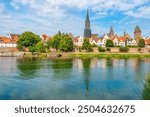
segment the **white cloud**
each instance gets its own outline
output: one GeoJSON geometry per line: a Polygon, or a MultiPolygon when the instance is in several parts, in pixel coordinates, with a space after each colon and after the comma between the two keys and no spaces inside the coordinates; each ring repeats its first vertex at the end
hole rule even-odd
{"type": "MultiPolygon", "coordinates": [[[[12,0],[11,4],[15,9],[19,9],[22,5],[25,6],[25,5],[31,9],[32,10],[39,15],[44,16],[44,15],[47,16],[48,14],[52,15],[50,16],[55,18],[60,17],[65,17],[69,10],[72,9],[79,10],[83,10],[87,8],[92,8],[90,9],[98,14],[96,15],[103,15],[107,14],[107,12],[111,10],[111,12],[109,13],[113,14],[112,12],[120,11],[125,12],[129,12],[130,15],[131,14],[135,8],[145,4],[149,2],[149,0],[113,0],[93,0],[95,1],[87,0],[51,0],[12,0]]],[[[147,9],[144,10],[147,11],[147,9]]],[[[126,13],[127,14],[128,16],[128,13],[126,13]]],[[[139,11],[140,13],[140,10],[139,11]]]]}
{"type": "Polygon", "coordinates": [[[132,16],[137,18],[150,19],[150,14],[149,16],[150,12],[150,6],[143,6],[135,10],[131,11],[126,11],[128,12],[124,13],[130,16],[132,16]]]}
{"type": "MultiPolygon", "coordinates": [[[[84,16],[80,17],[81,15],[77,16],[70,11],[77,11],[77,13],[80,13],[84,11],[88,8],[90,8],[91,12],[95,12],[94,17],[92,14],[91,17],[92,22],[96,21],[96,20],[109,15],[114,16],[116,11],[117,11],[121,12],[129,16],[132,16],[140,18],[144,16],[143,18],[150,18],[147,14],[150,12],[148,7],[144,9],[144,8],[141,7],[150,1],[148,0],[106,0],[92,0],[94,1],[88,0],[11,0],[11,4],[13,8],[18,11],[8,14],[10,13],[0,15],[1,23],[0,21],[0,26],[5,28],[0,32],[3,33],[8,32],[6,33],[13,32],[20,33],[26,30],[30,30],[32,31],[40,34],[45,33],[50,34],[54,34],[59,30],[61,30],[65,32],[70,32],[74,33],[78,35],[83,33],[84,25],[84,21],[83,17],[84,16]],[[19,10],[23,11],[24,12],[20,14],[19,10]],[[138,8],[136,12],[135,8],[138,8]]],[[[105,25],[99,25],[92,23],[91,22],[92,26],[93,32],[103,32],[107,31],[105,25]]],[[[0,10],[1,12],[4,6],[0,4],[0,10]]]]}

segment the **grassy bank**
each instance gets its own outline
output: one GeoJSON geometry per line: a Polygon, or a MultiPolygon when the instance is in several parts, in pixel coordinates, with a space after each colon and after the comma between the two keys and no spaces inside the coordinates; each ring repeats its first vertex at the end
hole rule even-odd
{"type": "Polygon", "coordinates": [[[136,53],[72,53],[68,55],[71,57],[86,58],[91,58],[95,57],[100,58],[150,58],[150,54],[146,54],[136,53]]]}
{"type": "Polygon", "coordinates": [[[39,54],[26,53],[24,57],[26,58],[30,58],[34,57],[39,58],[45,58],[43,59],[48,58],[150,58],[150,54],[133,53],[85,53],[75,52],[67,53],[67,52],[65,53],[61,52],[63,53],[59,52],[60,53],[55,52],[57,53],[37,53],[39,54]],[[61,54],[61,57],[58,57],[58,54],[61,54]]]}
{"type": "Polygon", "coordinates": [[[42,58],[43,59],[48,58],[48,54],[46,53],[38,53],[34,54],[30,53],[25,53],[24,56],[24,58],[42,58]]]}

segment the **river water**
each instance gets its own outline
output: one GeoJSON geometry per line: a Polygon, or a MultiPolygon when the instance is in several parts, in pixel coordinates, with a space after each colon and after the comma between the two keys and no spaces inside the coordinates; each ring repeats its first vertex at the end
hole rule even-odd
{"type": "Polygon", "coordinates": [[[150,85],[145,80],[150,77],[150,59],[106,59],[93,58],[91,59],[82,59],[78,58],[70,59],[49,59],[45,60],[33,59],[27,59],[11,57],[0,57],[0,99],[3,100],[52,100],[50,99],[63,100],[84,100],[82,99],[91,100],[133,100],[150,99],[150,85]]]}

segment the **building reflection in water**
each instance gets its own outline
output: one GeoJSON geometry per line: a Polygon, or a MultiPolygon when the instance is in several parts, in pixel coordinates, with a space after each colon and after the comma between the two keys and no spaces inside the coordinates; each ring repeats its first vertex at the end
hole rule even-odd
{"type": "Polygon", "coordinates": [[[13,71],[15,74],[16,70],[16,67],[17,61],[15,57],[0,57],[0,65],[1,65],[0,69],[0,73],[6,76],[7,75],[11,76],[8,74],[11,74],[13,71]]]}
{"type": "Polygon", "coordinates": [[[74,68],[83,69],[83,63],[82,59],[76,58],[74,59],[73,60],[73,66],[74,68]]]}
{"type": "Polygon", "coordinates": [[[90,72],[91,72],[89,68],[90,68],[91,63],[91,59],[84,59],[83,62],[83,70],[84,68],[83,72],[83,76],[85,77],[83,77],[85,85],[86,91],[86,95],[88,96],[89,89],[90,81],[91,75],[90,77],[90,72]]]}

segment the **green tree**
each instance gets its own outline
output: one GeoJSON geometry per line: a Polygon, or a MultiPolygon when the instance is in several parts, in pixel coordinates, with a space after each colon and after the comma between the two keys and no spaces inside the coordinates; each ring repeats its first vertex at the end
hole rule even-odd
{"type": "Polygon", "coordinates": [[[62,36],[60,32],[57,33],[59,34],[56,34],[50,42],[50,44],[52,47],[53,48],[57,50],[59,49],[60,43],[62,39],[62,36]]]}
{"type": "Polygon", "coordinates": [[[59,49],[64,52],[69,52],[73,51],[73,40],[72,39],[69,35],[65,34],[67,35],[62,35],[62,38],[60,42],[59,49]]]}
{"type": "Polygon", "coordinates": [[[138,43],[138,46],[141,47],[145,47],[145,43],[144,39],[140,39],[138,43]]]}
{"type": "Polygon", "coordinates": [[[46,44],[47,48],[50,49],[48,48],[53,47],[54,39],[51,39],[47,41],[46,44]]]}
{"type": "Polygon", "coordinates": [[[36,51],[40,52],[44,52],[45,50],[44,43],[41,41],[37,43],[35,47],[36,49],[36,51]]]}
{"type": "Polygon", "coordinates": [[[36,47],[34,46],[30,46],[28,47],[29,51],[33,53],[34,52],[36,52],[36,47]]]}
{"type": "Polygon", "coordinates": [[[84,43],[83,41],[82,49],[85,49],[87,51],[92,51],[92,47],[90,43],[88,38],[84,38],[84,43]]]}
{"type": "Polygon", "coordinates": [[[106,47],[114,47],[114,44],[112,40],[108,39],[106,42],[106,47]]]}
{"type": "Polygon", "coordinates": [[[39,36],[31,32],[24,32],[20,37],[17,43],[18,43],[19,47],[24,47],[22,46],[26,47],[30,47],[29,51],[32,47],[33,47],[41,40],[39,36]]]}

